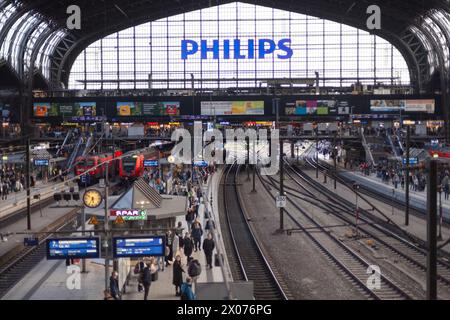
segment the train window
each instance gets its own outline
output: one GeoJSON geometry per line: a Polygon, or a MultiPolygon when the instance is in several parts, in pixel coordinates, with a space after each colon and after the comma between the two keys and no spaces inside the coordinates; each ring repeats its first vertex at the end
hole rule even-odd
{"type": "Polygon", "coordinates": [[[92,159],[90,159],[86,161],[86,166],[90,167],[95,165],[95,161],[92,159]]]}

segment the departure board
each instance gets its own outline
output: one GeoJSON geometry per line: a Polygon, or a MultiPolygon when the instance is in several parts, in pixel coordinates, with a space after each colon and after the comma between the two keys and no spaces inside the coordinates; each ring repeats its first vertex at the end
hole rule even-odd
{"type": "Polygon", "coordinates": [[[63,260],[68,258],[81,259],[92,259],[99,258],[100,255],[99,238],[67,238],[63,239],[47,239],[47,260],[63,260]]]}
{"type": "Polygon", "coordinates": [[[161,236],[149,236],[147,237],[130,237],[124,238],[122,237],[113,239],[113,250],[115,258],[136,257],[165,256],[165,237],[161,236]]]}

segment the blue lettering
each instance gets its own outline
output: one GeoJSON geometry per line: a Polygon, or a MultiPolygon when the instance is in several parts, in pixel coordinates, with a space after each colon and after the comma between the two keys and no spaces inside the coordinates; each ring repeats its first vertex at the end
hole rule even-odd
{"type": "Polygon", "coordinates": [[[254,40],[250,39],[248,42],[248,59],[254,59],[255,48],[254,47],[254,40]]]}
{"type": "Polygon", "coordinates": [[[230,59],[230,41],[228,40],[224,40],[224,59],[230,59]]]}
{"type": "Polygon", "coordinates": [[[283,39],[279,41],[278,45],[279,49],[286,52],[286,53],[287,54],[283,55],[278,54],[278,58],[281,59],[290,59],[293,55],[293,51],[291,47],[290,48],[291,43],[291,39],[283,39]]]}
{"type": "Polygon", "coordinates": [[[234,42],[234,58],[237,59],[245,59],[246,57],[245,55],[241,55],[240,52],[240,41],[239,39],[235,39],[234,42]]]}
{"type": "Polygon", "coordinates": [[[276,45],[274,41],[269,39],[260,39],[259,42],[259,59],[264,59],[266,55],[271,54],[275,51],[276,47],[276,45]],[[269,48],[267,50],[266,48],[266,44],[269,44],[269,48]]]}
{"type": "MultiPolygon", "coordinates": [[[[228,40],[223,40],[223,59],[229,60],[233,54],[233,59],[255,59],[258,53],[258,59],[265,59],[266,56],[276,54],[277,59],[290,59],[293,55],[292,42],[290,38],[285,38],[278,41],[277,43],[271,39],[262,39],[258,40],[252,39],[248,39],[246,43],[247,48],[241,48],[242,43],[240,39],[228,40]],[[231,48],[231,41],[233,41],[233,48],[231,48]]],[[[191,56],[196,55],[201,49],[201,59],[205,60],[211,57],[208,53],[212,53],[212,58],[216,60],[220,59],[222,54],[221,50],[222,48],[220,40],[209,40],[213,42],[212,46],[208,46],[208,40],[202,40],[200,43],[193,40],[181,40],[181,56],[183,60],[187,60],[191,56]]]]}
{"type": "Polygon", "coordinates": [[[181,56],[182,54],[182,59],[185,60],[187,59],[189,55],[193,55],[198,52],[198,50],[199,46],[198,46],[197,42],[196,42],[192,40],[182,40],[182,51],[181,56]],[[193,47],[190,49],[188,49],[188,45],[190,45],[193,47]]]}
{"type": "Polygon", "coordinates": [[[201,51],[202,55],[201,58],[204,59],[208,59],[208,52],[213,52],[213,59],[219,59],[219,40],[214,40],[213,43],[213,47],[208,49],[207,40],[202,40],[201,43],[201,51]]]}

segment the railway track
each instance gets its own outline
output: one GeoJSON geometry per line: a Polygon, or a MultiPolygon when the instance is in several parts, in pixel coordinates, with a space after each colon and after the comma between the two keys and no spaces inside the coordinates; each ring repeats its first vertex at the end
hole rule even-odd
{"type": "Polygon", "coordinates": [[[237,187],[240,167],[237,165],[232,165],[225,174],[223,180],[223,194],[224,210],[226,222],[227,230],[223,234],[224,240],[227,247],[227,252],[232,253],[229,258],[230,265],[234,280],[253,281],[254,287],[254,297],[258,300],[287,300],[289,296],[286,289],[281,285],[276,274],[268,262],[252,230],[242,209],[237,187]]]}
{"type": "MultiPolygon", "coordinates": [[[[364,210],[360,210],[361,215],[360,218],[361,224],[358,228],[363,238],[369,238],[374,240],[398,259],[402,261],[405,265],[422,274],[425,281],[426,263],[426,251],[413,243],[390,230],[375,222],[370,220],[371,214],[364,210]]],[[[349,226],[353,226],[355,221],[355,205],[351,202],[329,191],[328,189],[301,171],[288,165],[290,171],[303,181],[299,182],[294,176],[290,175],[291,179],[298,187],[305,188],[309,190],[314,190],[321,194],[325,195],[326,200],[321,200],[322,208],[327,212],[335,216],[349,226]]],[[[438,259],[438,282],[440,286],[444,286],[450,290],[450,265],[446,259],[438,259]]],[[[317,205],[313,200],[312,204],[317,205]]],[[[289,189],[295,190],[293,187],[289,189]]],[[[303,197],[306,194],[302,193],[303,197]]]]}
{"type": "MultiPolygon", "coordinates": [[[[405,300],[412,299],[412,295],[384,275],[380,275],[381,285],[379,290],[373,290],[368,287],[367,279],[369,278],[368,269],[372,264],[359,255],[357,252],[347,245],[337,237],[328,231],[328,229],[320,224],[311,217],[310,214],[288,197],[289,208],[285,208],[285,213],[299,230],[310,239],[327,258],[334,265],[362,292],[370,299],[381,300],[405,300]],[[293,214],[294,210],[301,215],[293,214]]],[[[270,179],[265,179],[258,173],[261,183],[271,198],[275,200],[279,189],[277,183],[270,179]]]]}
{"type": "MultiPolygon", "coordinates": [[[[24,248],[7,263],[0,268],[0,299],[24,277],[28,273],[46,257],[46,240],[52,237],[54,235],[50,232],[44,237],[40,238],[38,246],[30,248],[24,248]]],[[[63,231],[72,226],[73,222],[77,220],[77,215],[72,213],[67,216],[62,218],[57,224],[52,231],[54,232],[63,231]]]]}

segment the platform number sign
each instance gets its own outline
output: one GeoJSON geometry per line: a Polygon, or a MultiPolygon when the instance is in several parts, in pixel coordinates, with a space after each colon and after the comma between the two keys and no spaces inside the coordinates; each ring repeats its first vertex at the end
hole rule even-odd
{"type": "Polygon", "coordinates": [[[277,196],[276,199],[276,204],[277,208],[285,208],[287,203],[287,197],[285,196],[277,196]]]}

